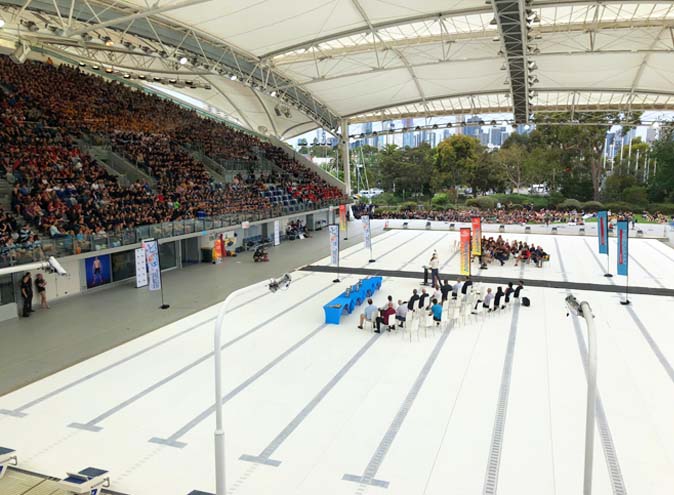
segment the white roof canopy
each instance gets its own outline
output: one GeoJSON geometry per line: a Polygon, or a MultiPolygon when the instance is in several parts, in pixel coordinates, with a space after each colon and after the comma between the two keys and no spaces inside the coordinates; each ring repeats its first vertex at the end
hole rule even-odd
{"type": "Polygon", "coordinates": [[[674,3],[643,1],[619,2],[494,0],[490,3],[474,0],[260,0],[160,0],[150,9],[144,0],[132,0],[128,3],[110,0],[3,0],[13,4],[0,11],[7,23],[0,37],[21,37],[51,53],[62,53],[77,61],[108,63],[120,71],[196,79],[212,89],[199,90],[199,96],[252,130],[263,127],[282,138],[298,134],[320,125],[335,130],[343,117],[353,122],[467,113],[514,112],[517,121],[526,121],[537,111],[674,110],[674,3]],[[26,29],[26,22],[34,22],[39,30],[26,29]],[[111,38],[110,47],[98,40],[111,38]],[[184,55],[186,64],[176,62],[184,55]]]}

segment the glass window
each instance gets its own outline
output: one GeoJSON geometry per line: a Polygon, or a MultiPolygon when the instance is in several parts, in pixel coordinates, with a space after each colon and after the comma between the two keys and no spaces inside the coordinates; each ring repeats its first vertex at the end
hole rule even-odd
{"type": "Polygon", "coordinates": [[[3,305],[16,302],[15,299],[15,290],[11,274],[4,276],[0,277],[0,305],[3,305]]]}
{"type": "Polygon", "coordinates": [[[131,250],[129,251],[119,252],[111,255],[112,261],[112,272],[114,281],[119,281],[135,277],[135,252],[131,250]]]}
{"type": "Polygon", "coordinates": [[[177,266],[176,259],[176,251],[175,242],[170,242],[159,245],[160,262],[160,268],[163,270],[170,268],[174,268],[177,266]]]}

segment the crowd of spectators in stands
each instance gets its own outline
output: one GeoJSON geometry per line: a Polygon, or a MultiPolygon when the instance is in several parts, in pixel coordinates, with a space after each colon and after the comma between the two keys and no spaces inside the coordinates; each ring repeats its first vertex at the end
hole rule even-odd
{"type": "MultiPolygon", "coordinates": [[[[35,62],[18,65],[0,55],[0,160],[6,179],[12,186],[12,214],[24,219],[32,231],[48,234],[53,238],[107,233],[149,224],[195,217],[268,210],[271,202],[260,194],[271,179],[283,185],[297,200],[316,203],[325,200],[342,198],[341,192],[286,155],[284,151],[251,135],[198,115],[167,100],[86,74],[75,68],[35,62]],[[251,174],[245,178],[238,176],[229,184],[214,182],[204,165],[195,159],[182,146],[198,149],[216,160],[243,160],[250,163],[253,170],[260,150],[284,171],[260,179],[251,174]],[[78,139],[93,135],[136,164],[155,180],[156,184],[139,180],[125,187],[78,146],[78,139]]],[[[11,244],[6,234],[16,233],[16,219],[6,213],[0,245],[11,244]]]]}

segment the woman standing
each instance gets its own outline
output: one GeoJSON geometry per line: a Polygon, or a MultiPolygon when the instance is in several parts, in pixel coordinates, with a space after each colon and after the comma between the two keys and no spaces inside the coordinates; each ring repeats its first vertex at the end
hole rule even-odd
{"type": "Polygon", "coordinates": [[[36,275],[35,285],[40,299],[40,307],[43,309],[50,309],[47,301],[46,292],[46,287],[47,283],[42,274],[41,273],[36,275]]]}

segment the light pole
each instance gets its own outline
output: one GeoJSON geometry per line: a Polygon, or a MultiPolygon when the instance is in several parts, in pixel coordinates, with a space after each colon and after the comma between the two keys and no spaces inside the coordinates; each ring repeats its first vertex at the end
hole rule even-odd
{"type": "Polygon", "coordinates": [[[215,451],[216,495],[226,495],[225,468],[225,442],[223,424],[222,381],[222,375],[221,336],[224,319],[228,312],[230,302],[239,295],[253,291],[266,286],[273,293],[279,290],[287,289],[291,282],[291,276],[286,273],[279,279],[259,282],[250,286],[241,288],[229,294],[221,305],[215,322],[214,341],[215,381],[215,396],[216,428],[214,433],[215,451]]]}
{"type": "Polygon", "coordinates": [[[586,428],[585,435],[585,451],[584,474],[583,495],[591,495],[592,489],[593,454],[594,440],[595,411],[596,397],[597,356],[596,333],[594,318],[589,303],[586,301],[579,303],[573,295],[569,294],[565,299],[568,309],[567,317],[571,313],[575,316],[584,318],[587,326],[588,341],[587,380],[586,428]]]}

